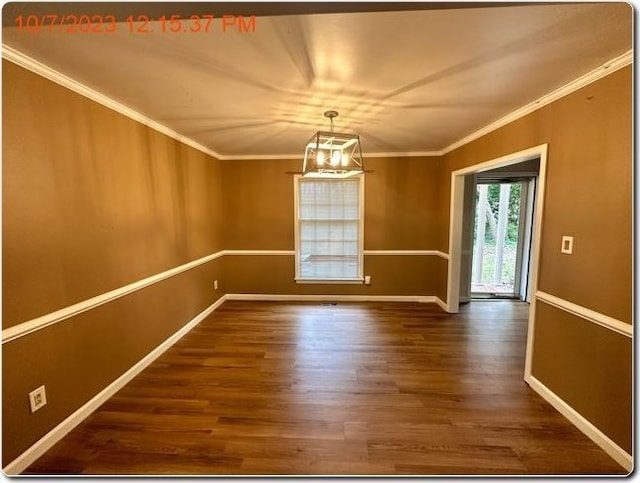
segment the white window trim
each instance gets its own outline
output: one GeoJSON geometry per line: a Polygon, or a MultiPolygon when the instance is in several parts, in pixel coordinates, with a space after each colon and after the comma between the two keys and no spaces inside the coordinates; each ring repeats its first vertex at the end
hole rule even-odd
{"type": "Polygon", "coordinates": [[[302,175],[296,174],[294,177],[294,228],[295,250],[295,282],[301,284],[360,284],[364,283],[364,200],[365,182],[364,175],[357,175],[352,177],[359,179],[359,212],[358,235],[359,242],[358,251],[358,277],[346,279],[324,279],[306,278],[300,277],[299,256],[300,245],[299,206],[299,185],[302,175]]]}
{"type": "Polygon", "coordinates": [[[363,284],[364,280],[359,278],[353,279],[314,279],[300,278],[296,278],[295,282],[299,284],[363,284]]]}

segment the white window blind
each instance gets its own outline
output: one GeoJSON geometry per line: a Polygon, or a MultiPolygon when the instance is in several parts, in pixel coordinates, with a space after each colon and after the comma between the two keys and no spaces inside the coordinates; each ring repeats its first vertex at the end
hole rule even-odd
{"type": "Polygon", "coordinates": [[[297,179],[297,204],[296,263],[296,280],[339,281],[362,281],[362,208],[361,204],[362,186],[361,177],[342,179],[301,178],[297,179]]]}

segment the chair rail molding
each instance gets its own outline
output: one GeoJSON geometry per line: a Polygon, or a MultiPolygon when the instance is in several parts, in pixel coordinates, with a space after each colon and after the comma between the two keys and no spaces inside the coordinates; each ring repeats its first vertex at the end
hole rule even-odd
{"type": "Polygon", "coordinates": [[[8,328],[2,331],[2,345],[41,329],[60,322],[144,288],[173,276],[211,261],[223,256],[224,252],[220,251],[198,259],[129,284],[61,309],[30,320],[8,328]]]}
{"type": "Polygon", "coordinates": [[[535,294],[536,299],[547,304],[604,327],[630,338],[633,338],[633,326],[629,324],[587,308],[542,291],[537,291],[535,294]]]}

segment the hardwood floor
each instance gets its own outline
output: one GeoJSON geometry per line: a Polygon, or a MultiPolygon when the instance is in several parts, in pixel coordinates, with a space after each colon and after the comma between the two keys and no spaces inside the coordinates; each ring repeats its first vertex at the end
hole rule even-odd
{"type": "Polygon", "coordinates": [[[514,302],[475,302],[461,308],[461,313],[453,317],[430,305],[405,303],[342,303],[337,305],[228,301],[113,397],[35,463],[24,474],[309,475],[586,474],[623,474],[627,472],[523,383],[523,375],[528,305],[514,302]]]}

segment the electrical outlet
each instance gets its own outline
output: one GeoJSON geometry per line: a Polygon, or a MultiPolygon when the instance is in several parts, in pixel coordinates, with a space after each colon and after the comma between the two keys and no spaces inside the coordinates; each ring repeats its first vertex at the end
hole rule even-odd
{"type": "Polygon", "coordinates": [[[41,408],[47,404],[45,386],[43,385],[29,393],[29,397],[30,407],[31,413],[33,413],[41,408]]]}
{"type": "Polygon", "coordinates": [[[371,276],[367,276],[369,275],[365,276],[364,281],[365,285],[370,285],[371,283],[371,276]]]}
{"type": "Polygon", "coordinates": [[[218,281],[216,280],[214,280],[214,290],[218,290],[218,281]]]}

